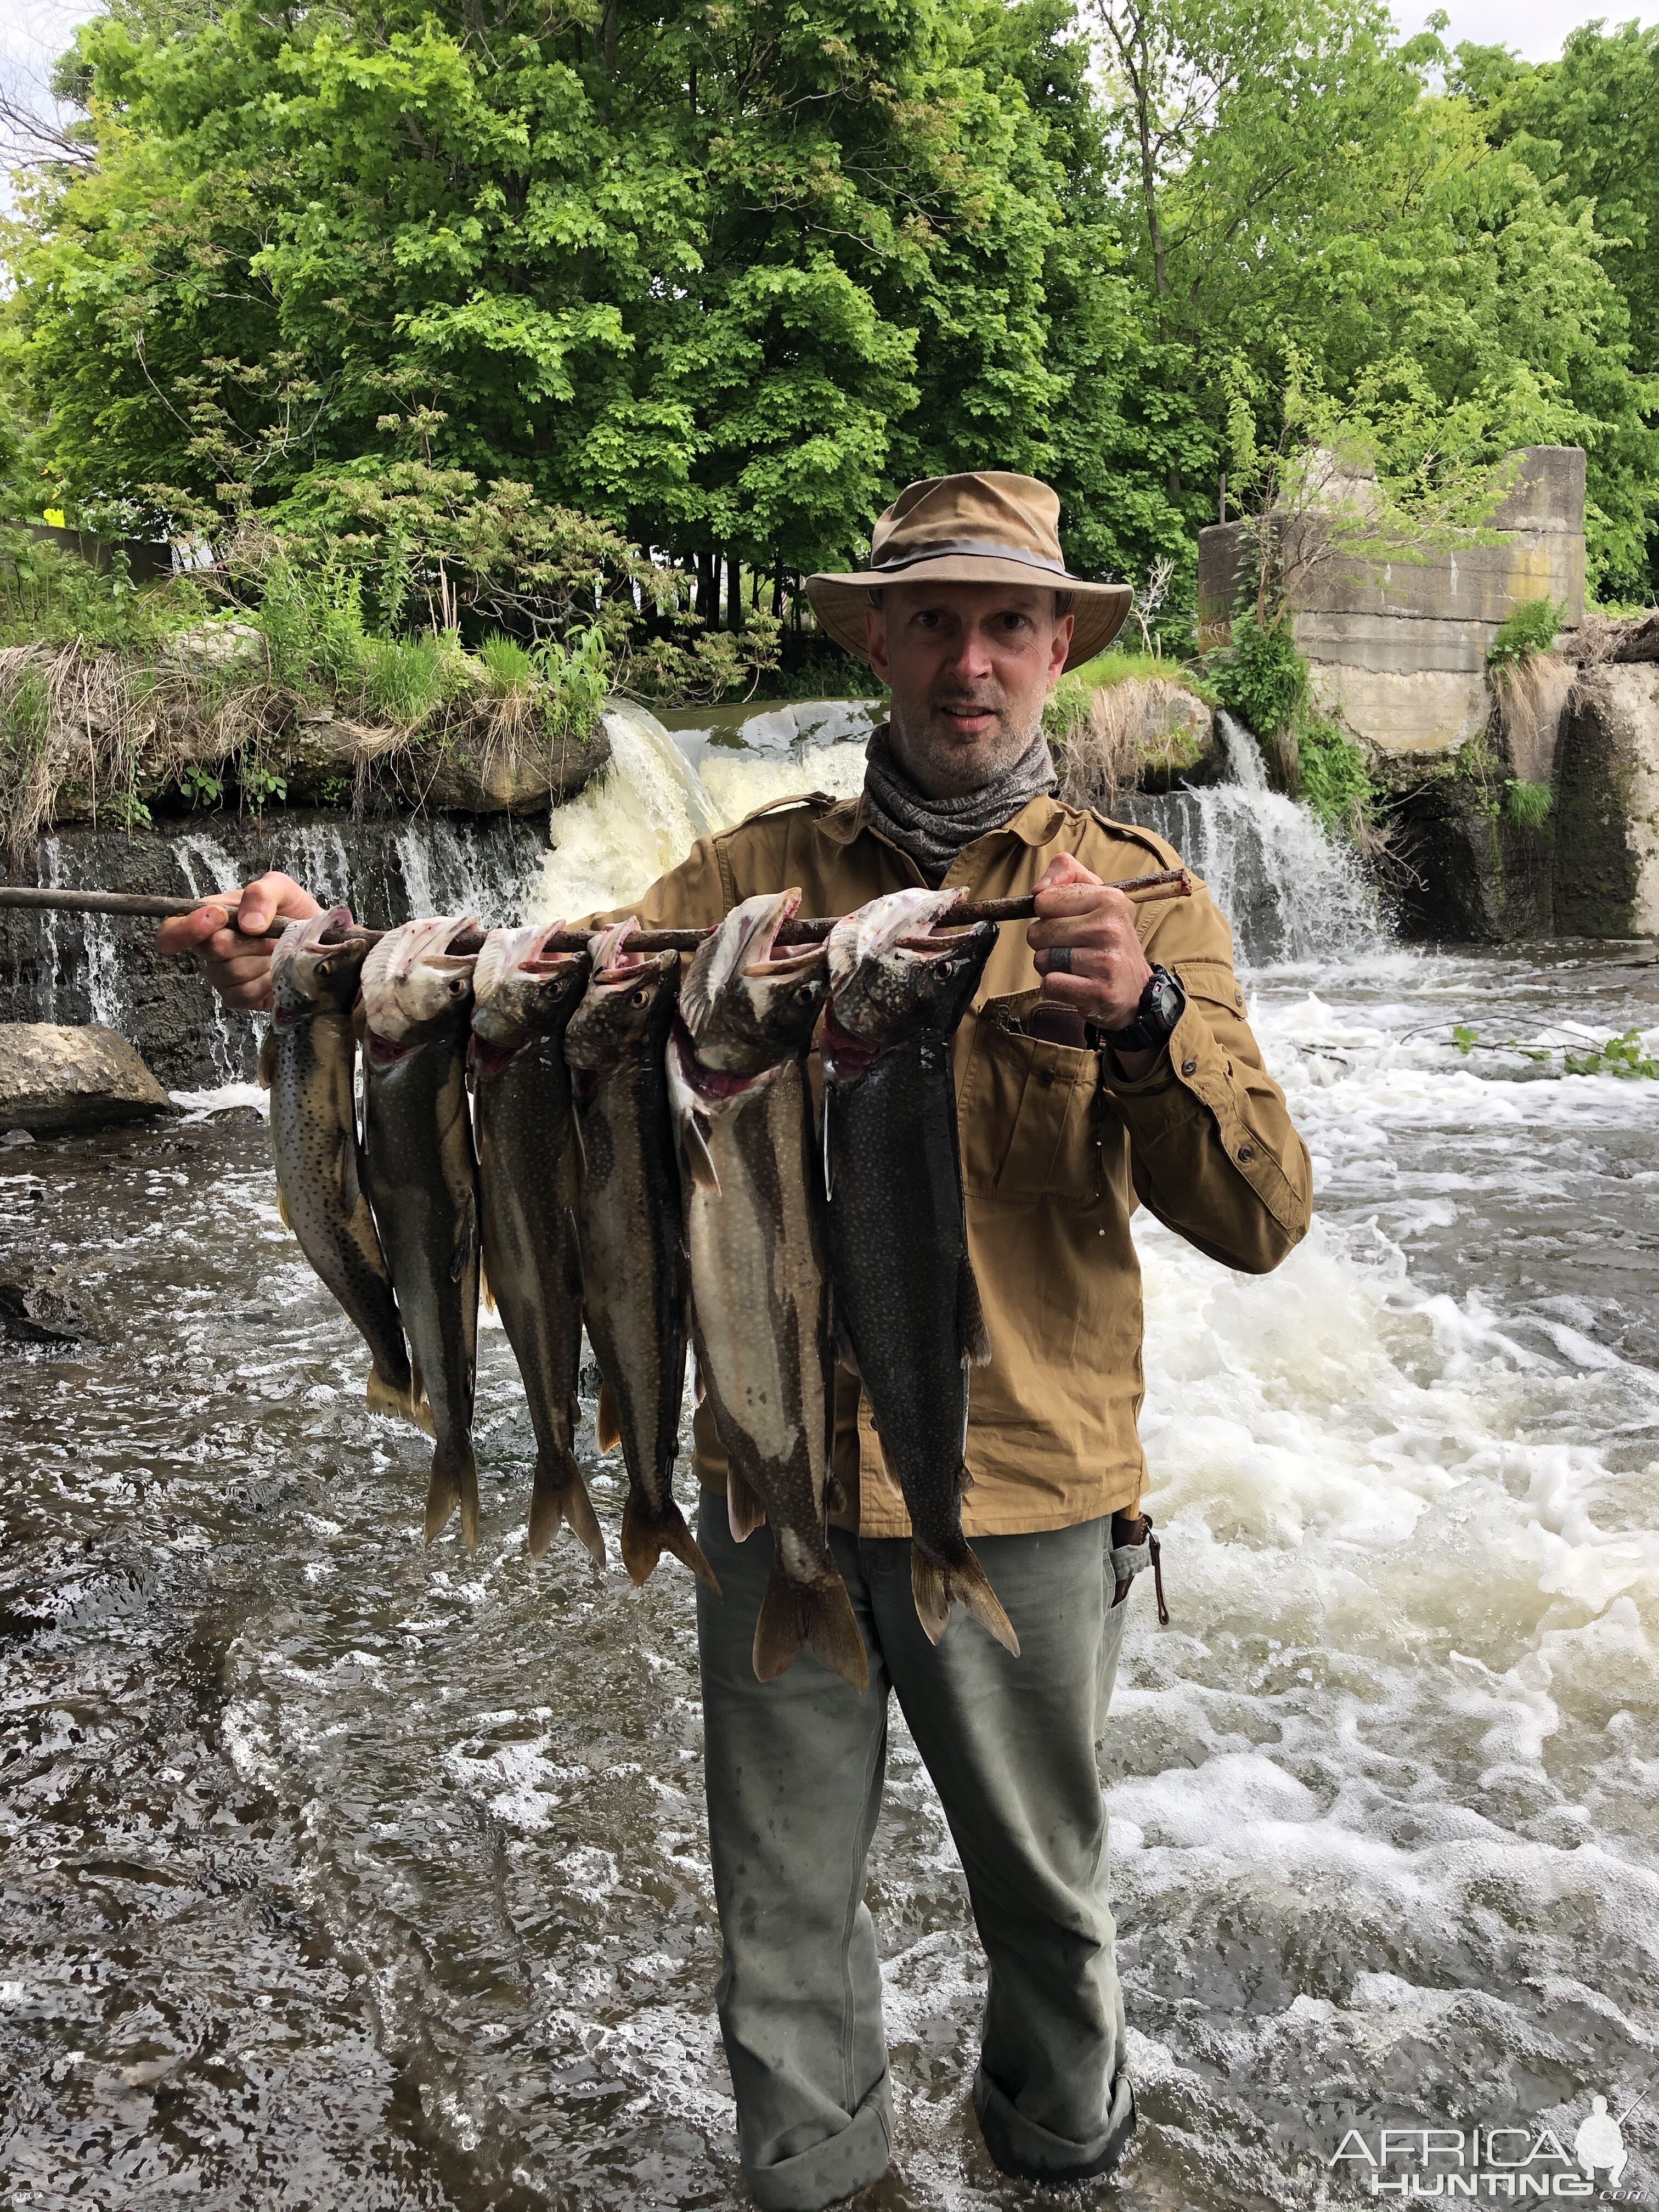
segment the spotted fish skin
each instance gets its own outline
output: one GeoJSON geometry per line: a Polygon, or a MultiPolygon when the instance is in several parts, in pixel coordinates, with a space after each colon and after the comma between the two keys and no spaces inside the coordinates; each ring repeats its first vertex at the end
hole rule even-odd
{"type": "Polygon", "coordinates": [[[476,1551],[479,1532],[479,1500],[472,1441],[480,1267],[477,1165],[465,1083],[465,1060],[472,1011],[472,956],[457,956],[447,949],[455,937],[480,929],[476,917],[443,917],[409,923],[384,935],[365,962],[362,985],[365,1013],[365,1159],[368,1185],[416,1370],[430,1412],[434,1451],[425,1519],[426,1540],[431,1543],[459,1505],[463,1543],[476,1551]]]}
{"type": "Polygon", "coordinates": [[[880,897],[838,922],[827,941],[831,997],[823,1035],[824,1160],[829,1197],[829,1243],[837,1322],[850,1344],[890,1473],[902,1491],[911,1526],[911,1583],[919,1620],[937,1643],[958,1601],[1015,1656],[1018,1641],[961,1528],[970,1365],[989,1356],[969,1255],[951,1064],[951,1036],[971,998],[997,935],[994,923],[951,929],[948,913],[961,894],[912,890],[880,897]]]}
{"type": "Polygon", "coordinates": [[[574,1452],[582,1331],[582,1292],[576,1212],[580,1203],[579,1157],[563,1035],[586,988],[589,963],[586,953],[549,954],[546,945],[564,926],[556,922],[489,933],[474,969],[473,1035],[470,1052],[478,1149],[484,1272],[524,1381],[538,1450],[527,1540],[532,1557],[541,1557],[562,1524],[568,1525],[600,1569],[606,1564],[604,1539],[574,1452]]]}
{"type": "Polygon", "coordinates": [[[261,1052],[260,1073],[270,1094],[270,1125],[281,1211],[307,1259],[363,1339],[372,1357],[367,1401],[377,1412],[417,1418],[412,1375],[389,1271],[363,1183],[355,1096],[356,1045],[352,1015],[366,949],[363,940],[329,945],[322,941],[327,931],[350,925],[349,911],[343,908],[288,925],[272,956],[274,1012],[261,1052]]]}
{"type": "Polygon", "coordinates": [[[760,1680],[775,1680],[807,1648],[860,1693],[868,1687],[867,1653],[826,1535],[833,1422],[833,1360],[828,1280],[806,1057],[829,982],[823,947],[778,949],[777,932],[799,908],[799,891],[758,896],[734,908],[699,951],[680,991],[682,1018],[668,1047],[669,1087],[679,1148],[698,1370],[728,1463],[728,1509],[733,1536],[742,1542],[764,1521],[771,1531],[772,1564],[756,1627],[751,1662],[760,1680]]]}
{"type": "Polygon", "coordinates": [[[581,1152],[580,1253],[586,1324],[604,1379],[599,1423],[601,1448],[620,1441],[630,1480],[620,1540],[623,1562],[635,1584],[642,1584],[667,1549],[717,1593],[719,1584],[685,1522],[672,1489],[689,1346],[689,1279],[665,1055],[678,994],[678,961],[672,952],[645,957],[627,950],[632,919],[605,932],[593,945],[587,990],[565,1034],[581,1152]]]}

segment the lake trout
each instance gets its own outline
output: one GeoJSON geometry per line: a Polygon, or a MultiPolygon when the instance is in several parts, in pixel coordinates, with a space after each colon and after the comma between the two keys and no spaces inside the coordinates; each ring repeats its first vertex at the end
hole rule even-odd
{"type": "Polygon", "coordinates": [[[326,945],[320,941],[329,929],[351,925],[349,911],[340,908],[287,926],[270,957],[273,1021],[261,1048],[258,1073],[270,1094],[270,1123],[282,1218],[295,1235],[306,1258],[364,1340],[372,1358],[366,1401],[372,1411],[417,1420],[417,1399],[389,1272],[362,1182],[354,1085],[357,1050],[351,1017],[366,950],[363,941],[326,945]]]}
{"type": "Polygon", "coordinates": [[[604,1380],[598,1425],[601,1450],[621,1443],[630,1480],[620,1539],[623,1562],[635,1584],[643,1583],[666,1548],[717,1593],[719,1584],[685,1522],[672,1491],[689,1339],[689,1280],[665,1056],[678,997],[678,960],[672,952],[646,957],[625,949],[636,921],[631,916],[593,940],[587,993],[566,1030],[565,1045],[581,1149],[580,1256],[586,1322],[604,1380]]]}
{"type": "Polygon", "coordinates": [[[951,1053],[951,1039],[997,939],[994,923],[952,931],[945,926],[959,892],[915,890],[881,896],[839,922],[826,941],[831,994],[823,1036],[824,1156],[830,1262],[836,1315],[860,1374],[889,1472],[901,1488],[912,1526],[912,1592],[925,1632],[938,1643],[958,1601],[1013,1654],[1018,1640],[961,1529],[970,1365],[990,1356],[968,1249],[951,1053]]]}
{"type": "Polygon", "coordinates": [[[728,1462],[728,1510],[733,1537],[741,1542],[764,1519],[773,1532],[774,1559],[754,1634],[753,1665],[762,1681],[781,1675],[805,1644],[860,1693],[869,1684],[866,1649],[826,1536],[833,1413],[833,1351],[806,1054],[829,984],[823,946],[777,949],[777,930],[797,912],[801,895],[793,890],[751,898],[733,909],[699,951],[684,982],[668,1055],[669,1089],[679,1147],[698,1370],[728,1462]]]}
{"type": "Polygon", "coordinates": [[[484,1271],[524,1381],[538,1450],[527,1538],[532,1558],[543,1555],[562,1523],[567,1523],[601,1570],[606,1562],[604,1539],[573,1450],[582,1332],[581,1284],[576,1213],[579,1200],[578,1152],[563,1035],[586,988],[589,963],[586,953],[547,954],[546,941],[562,922],[489,932],[474,969],[471,1056],[484,1271]]]}
{"type": "Polygon", "coordinates": [[[425,1518],[425,1539],[429,1545],[459,1505],[463,1540],[470,1552],[478,1545],[479,1502],[471,1431],[474,1406],[480,1249],[475,1154],[465,1084],[465,1057],[471,1017],[473,957],[450,953],[451,939],[480,926],[475,918],[440,918],[410,921],[385,935],[370,952],[362,972],[366,1035],[365,1157],[368,1188],[406,1333],[416,1380],[429,1406],[434,1445],[425,1518]]]}

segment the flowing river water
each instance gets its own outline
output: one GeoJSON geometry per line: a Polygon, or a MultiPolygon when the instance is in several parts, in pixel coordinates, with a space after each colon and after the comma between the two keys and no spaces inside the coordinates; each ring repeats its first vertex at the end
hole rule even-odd
{"type": "MultiPolygon", "coordinates": [[[[479,1394],[483,1547],[420,1547],[423,1440],[362,1413],[362,1353],[281,1224],[253,1094],[222,1091],[174,1124],[0,1150],[3,1268],[80,1310],[78,1342],[6,1347],[0,1421],[8,1492],[0,1563],[0,2202],[19,2212],[170,2205],[633,2212],[743,2201],[711,1996],[720,1953],[706,1859],[690,1583],[671,1561],[637,1594],[615,1563],[600,1583],[568,1539],[533,1568],[522,1541],[532,1439],[504,1336],[485,1328],[479,1394]]],[[[1163,818],[1243,923],[1251,1017],[1316,1158],[1320,1211],[1311,1236],[1273,1277],[1233,1277],[1145,1219],[1148,1449],[1173,1621],[1161,1631],[1138,1583],[1103,1762],[1140,2131],[1121,2176],[1068,2201],[1163,2212],[1372,2201],[1350,2130],[1501,2125],[1571,2142],[1596,2093],[1626,2119],[1620,2202],[1659,2203],[1659,1184],[1653,1084],[1550,1073],[1488,1042],[1659,1029],[1659,967],[1643,946],[1554,946],[1480,956],[1401,951],[1368,928],[1363,899],[1288,802],[1244,786],[1170,802],[1163,818]]],[[[983,1973],[944,1819],[896,1714],[890,1787],[871,1869],[900,2117],[895,2164],[871,2212],[957,2212],[1037,2203],[990,2168],[967,2107],[983,1973]]],[[[850,730],[779,727],[748,752],[637,726],[608,785],[564,810],[528,908],[562,912],[632,891],[701,827],[801,782],[848,788],[860,756],[850,730]]],[[[614,1538],[623,1480],[594,1453],[589,1400],[581,1455],[614,1538]]]]}

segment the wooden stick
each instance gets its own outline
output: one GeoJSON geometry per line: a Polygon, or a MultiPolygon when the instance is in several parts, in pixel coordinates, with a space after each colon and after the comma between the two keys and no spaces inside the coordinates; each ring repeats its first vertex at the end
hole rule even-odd
{"type": "MultiPolygon", "coordinates": [[[[188,915],[204,908],[220,908],[234,915],[241,896],[240,892],[215,893],[196,898],[0,884],[0,906],[28,910],[99,914],[154,920],[188,915]]],[[[945,918],[951,927],[1030,921],[1035,915],[1034,897],[1028,896],[961,903],[945,918]]],[[[1171,869],[1128,879],[1114,886],[1136,902],[1188,896],[1192,880],[1185,869],[1171,869]]],[[[628,940],[629,950],[644,954],[665,951],[695,951],[711,931],[700,927],[638,932],[628,940]]],[[[787,945],[823,942],[841,917],[805,917],[784,923],[776,941],[787,945]]],[[[585,951],[596,933],[564,931],[548,940],[551,951],[585,951]]],[[[384,933],[353,927],[327,942],[375,941],[384,933]]],[[[453,940],[453,950],[475,952],[483,941],[477,933],[465,933],[453,940]]]]}

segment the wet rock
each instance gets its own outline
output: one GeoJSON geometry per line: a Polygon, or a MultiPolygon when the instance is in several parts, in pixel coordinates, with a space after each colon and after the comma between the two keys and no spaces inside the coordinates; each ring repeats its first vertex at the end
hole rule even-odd
{"type": "Polygon", "coordinates": [[[84,1318],[70,1301],[46,1285],[0,1281],[0,1333],[7,1340],[40,1345],[69,1346],[80,1341],[79,1322],[84,1318]]]}
{"type": "Polygon", "coordinates": [[[602,725],[586,742],[569,737],[549,740],[525,731],[511,740],[472,730],[415,745],[387,763],[386,775],[395,779],[404,800],[434,812],[477,815],[540,814],[574,796],[611,759],[611,741],[602,725]]]}
{"type": "Polygon", "coordinates": [[[177,1111],[162,1088],[131,1045],[112,1030],[97,1024],[78,1028],[47,1024],[0,1024],[0,1122],[38,1133],[96,1127],[177,1111]]]}
{"type": "Polygon", "coordinates": [[[1601,937],[1659,934],[1659,661],[1620,659],[1583,670],[1569,701],[1563,738],[1559,787],[1555,907],[1557,927],[1565,933],[1601,937]]]}

